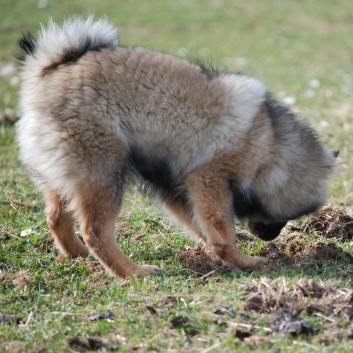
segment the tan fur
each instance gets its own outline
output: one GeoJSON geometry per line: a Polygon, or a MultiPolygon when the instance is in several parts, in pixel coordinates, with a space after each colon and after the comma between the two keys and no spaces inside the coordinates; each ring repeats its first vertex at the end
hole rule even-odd
{"type": "Polygon", "coordinates": [[[271,238],[272,224],[276,236],[279,225],[288,220],[314,210],[325,202],[327,195],[327,180],[334,166],[334,156],[319,143],[308,126],[289,111],[273,102],[261,82],[248,76],[210,72],[198,65],[164,54],[141,48],[124,48],[116,45],[116,30],[104,21],[72,19],[60,26],[53,23],[43,29],[36,44],[27,40],[23,46],[25,53],[20,96],[21,119],[16,127],[21,159],[30,171],[41,192],[45,195],[47,222],[61,253],[70,256],[85,256],[88,252],[95,256],[111,275],[121,277],[152,274],[159,271],[158,267],[134,264],[119,248],[115,240],[114,225],[120,210],[126,180],[134,173],[144,180],[174,217],[214,251],[229,267],[253,271],[264,263],[263,259],[248,257],[237,248],[233,218],[239,216],[264,226],[260,238],[271,238]],[[74,224],[77,220],[81,225],[81,233],[84,243],[75,235],[74,224]]]}
{"type": "Polygon", "coordinates": [[[61,253],[68,256],[77,257],[85,257],[88,253],[88,249],[79,239],[75,234],[74,225],[74,218],[71,212],[67,211],[65,202],[62,201],[57,193],[47,190],[44,193],[46,200],[46,207],[45,212],[47,215],[47,223],[55,239],[57,245],[61,253]]]}
{"type": "Polygon", "coordinates": [[[195,172],[189,174],[187,178],[188,188],[190,192],[191,200],[194,206],[195,218],[202,230],[207,236],[207,243],[216,255],[220,257],[225,264],[232,268],[236,268],[246,270],[254,270],[264,263],[264,259],[260,258],[251,258],[240,251],[235,244],[236,239],[234,225],[231,201],[231,197],[227,183],[229,179],[224,176],[220,175],[217,162],[207,164],[195,172]]]}

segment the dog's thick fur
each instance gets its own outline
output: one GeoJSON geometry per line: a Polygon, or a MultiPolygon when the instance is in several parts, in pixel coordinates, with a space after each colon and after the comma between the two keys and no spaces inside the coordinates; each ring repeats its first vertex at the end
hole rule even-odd
{"type": "Polygon", "coordinates": [[[71,256],[84,256],[91,252],[112,275],[122,277],[134,274],[146,275],[156,273],[159,269],[153,266],[135,264],[121,252],[115,240],[114,226],[120,207],[126,179],[137,174],[156,195],[174,217],[206,244],[230,267],[248,270],[256,269],[264,261],[260,258],[251,258],[237,249],[233,217],[249,219],[251,229],[260,237],[268,240],[277,236],[286,221],[315,210],[323,204],[327,197],[327,181],[335,163],[334,152],[324,149],[309,126],[287,109],[274,102],[262,82],[244,75],[219,73],[174,57],[142,48],[122,47],[118,45],[116,29],[104,20],[72,18],[59,25],[53,22],[41,30],[38,40],[28,35],[21,40],[23,70],[20,97],[21,119],[16,127],[21,159],[31,172],[40,190],[45,196],[47,221],[61,253],[71,256]],[[82,243],[74,231],[75,219],[81,223],[82,243]]]}

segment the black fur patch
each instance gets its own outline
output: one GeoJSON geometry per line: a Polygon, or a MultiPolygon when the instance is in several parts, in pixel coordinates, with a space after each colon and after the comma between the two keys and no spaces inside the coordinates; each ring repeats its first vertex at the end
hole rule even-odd
{"type": "Polygon", "coordinates": [[[230,189],[232,193],[233,197],[233,209],[235,214],[237,218],[242,219],[246,219],[250,218],[254,216],[260,216],[266,219],[273,219],[266,211],[261,203],[254,194],[254,193],[251,187],[243,188],[239,187],[231,182],[230,185],[230,189]]]}
{"type": "Polygon", "coordinates": [[[33,55],[36,50],[36,46],[37,46],[36,40],[30,32],[29,32],[25,34],[24,34],[18,43],[20,48],[20,52],[17,56],[17,60],[18,60],[22,63],[24,63],[27,55],[33,55]]]}
{"type": "Polygon", "coordinates": [[[131,172],[142,181],[142,191],[146,194],[157,194],[161,199],[165,199],[182,201],[186,206],[188,202],[187,192],[183,180],[178,180],[173,174],[169,165],[165,160],[156,158],[146,157],[140,149],[132,149],[129,156],[131,172]]]}
{"type": "Polygon", "coordinates": [[[267,224],[259,222],[251,222],[250,220],[249,224],[249,228],[252,233],[259,238],[265,241],[270,241],[275,239],[280,233],[282,229],[286,224],[286,222],[279,222],[271,223],[267,224]]]}

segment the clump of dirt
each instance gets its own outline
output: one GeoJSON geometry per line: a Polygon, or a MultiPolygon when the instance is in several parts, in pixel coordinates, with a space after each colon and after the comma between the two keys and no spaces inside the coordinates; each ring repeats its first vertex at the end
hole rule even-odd
{"type": "Polygon", "coordinates": [[[18,325],[23,322],[22,319],[13,315],[4,314],[0,313],[0,324],[3,325],[17,324],[18,325]]]}
{"type": "Polygon", "coordinates": [[[20,341],[13,341],[9,342],[3,342],[0,346],[0,351],[2,347],[4,352],[19,353],[23,353],[27,352],[27,351],[24,346],[24,343],[20,341]]]}
{"type": "Polygon", "coordinates": [[[68,344],[71,348],[76,349],[80,351],[96,351],[105,349],[109,348],[109,344],[106,342],[100,339],[93,337],[89,337],[79,338],[75,336],[76,337],[73,337],[68,340],[68,344]]]}
{"type": "MultiPolygon", "coordinates": [[[[344,242],[353,239],[353,218],[348,215],[343,209],[330,205],[322,208],[311,216],[308,220],[299,227],[288,224],[282,231],[279,237],[274,242],[263,244],[260,255],[265,257],[277,265],[294,265],[298,267],[305,265],[310,260],[315,260],[319,262],[327,260],[335,260],[342,255],[346,255],[352,257],[353,253],[347,253],[334,243],[330,243],[322,241],[323,237],[308,242],[308,232],[318,232],[326,238],[334,238],[344,242]]],[[[188,248],[180,254],[180,261],[186,265],[189,269],[201,275],[224,268],[220,260],[207,249],[201,246],[194,248],[188,248]]],[[[251,237],[243,235],[241,227],[237,235],[240,241],[248,244],[254,241],[251,237]]]]}
{"type": "Polygon", "coordinates": [[[319,210],[311,215],[311,216],[303,225],[303,229],[312,232],[317,232],[321,234],[327,238],[336,238],[342,241],[349,241],[353,239],[353,218],[346,213],[343,208],[336,207],[332,205],[328,205],[323,207],[319,210]]]}
{"type": "Polygon", "coordinates": [[[264,245],[261,250],[261,256],[264,256],[270,260],[287,265],[294,265],[299,266],[307,262],[309,258],[319,261],[328,260],[336,260],[339,256],[344,255],[350,256],[350,254],[345,252],[334,243],[326,243],[319,240],[308,243],[307,234],[297,231],[293,231],[290,227],[286,227],[278,238],[274,242],[264,245]]]}
{"type": "Polygon", "coordinates": [[[218,271],[224,269],[224,267],[221,261],[207,249],[201,246],[198,246],[194,248],[188,247],[180,253],[179,258],[180,262],[187,266],[191,270],[196,273],[200,275],[204,275],[209,273],[212,271],[218,271]]]}
{"type": "Polygon", "coordinates": [[[287,287],[285,282],[271,281],[263,277],[259,284],[242,288],[247,294],[245,301],[245,309],[263,313],[272,313],[281,310],[294,310],[299,314],[304,310],[310,314],[325,317],[346,319],[348,321],[353,320],[353,290],[348,288],[344,289],[336,290],[330,287],[318,284],[310,279],[301,279],[290,287],[287,287]]]}
{"type": "Polygon", "coordinates": [[[34,283],[32,278],[25,272],[21,272],[17,274],[13,280],[13,284],[21,291],[27,290],[26,289],[27,287],[33,285],[34,283]]]}
{"type": "Polygon", "coordinates": [[[323,344],[327,346],[333,344],[338,341],[336,340],[341,340],[345,338],[352,339],[353,339],[353,325],[351,325],[351,327],[346,328],[342,328],[330,329],[329,331],[319,335],[319,341],[323,344]]]}
{"type": "MultiPolygon", "coordinates": [[[[291,285],[287,285],[284,278],[280,278],[276,280],[270,280],[266,278],[262,278],[259,283],[255,281],[249,284],[243,285],[239,289],[246,293],[242,308],[247,313],[250,309],[253,313],[264,315],[267,321],[267,325],[266,332],[289,336],[305,335],[310,336],[316,335],[318,340],[324,344],[329,345],[333,343],[338,339],[353,339],[353,327],[352,323],[353,315],[353,289],[349,288],[344,288],[338,289],[318,283],[311,279],[305,278],[300,279],[291,285]],[[322,331],[317,325],[313,326],[305,317],[305,315],[315,316],[324,323],[324,328],[322,331]]],[[[253,333],[255,325],[242,325],[251,328],[249,333],[253,333]]]]}
{"type": "Polygon", "coordinates": [[[324,294],[331,293],[332,291],[330,287],[325,287],[317,283],[312,279],[304,278],[298,280],[293,286],[294,290],[298,292],[299,290],[304,297],[317,298],[321,298],[324,294]]]}
{"type": "Polygon", "coordinates": [[[311,255],[314,259],[318,260],[331,259],[335,259],[340,256],[340,255],[345,253],[343,250],[332,243],[330,244],[326,244],[322,242],[319,242],[315,244],[308,244],[305,248],[303,252],[304,255],[311,255]]]}
{"type": "Polygon", "coordinates": [[[305,240],[306,235],[300,232],[296,231],[292,231],[290,228],[286,227],[281,233],[281,235],[277,238],[275,242],[280,250],[285,252],[286,253],[291,256],[296,256],[294,255],[302,254],[304,250],[306,247],[304,240],[305,240]]]}
{"type": "Polygon", "coordinates": [[[299,312],[296,310],[285,308],[274,315],[271,321],[271,325],[272,331],[284,335],[298,336],[299,334],[310,335],[314,334],[314,330],[305,319],[300,318],[299,312]]]}

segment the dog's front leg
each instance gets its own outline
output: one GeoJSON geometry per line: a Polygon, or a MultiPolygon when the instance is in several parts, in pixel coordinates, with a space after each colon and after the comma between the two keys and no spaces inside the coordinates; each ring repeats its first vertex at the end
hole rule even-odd
{"type": "Polygon", "coordinates": [[[204,234],[206,235],[208,244],[216,255],[228,266],[235,269],[248,270],[254,270],[260,267],[266,261],[262,258],[250,257],[237,248],[235,231],[232,208],[232,197],[227,178],[219,176],[211,166],[202,168],[197,171],[190,174],[187,179],[188,191],[189,191],[195,217],[204,234]]]}

